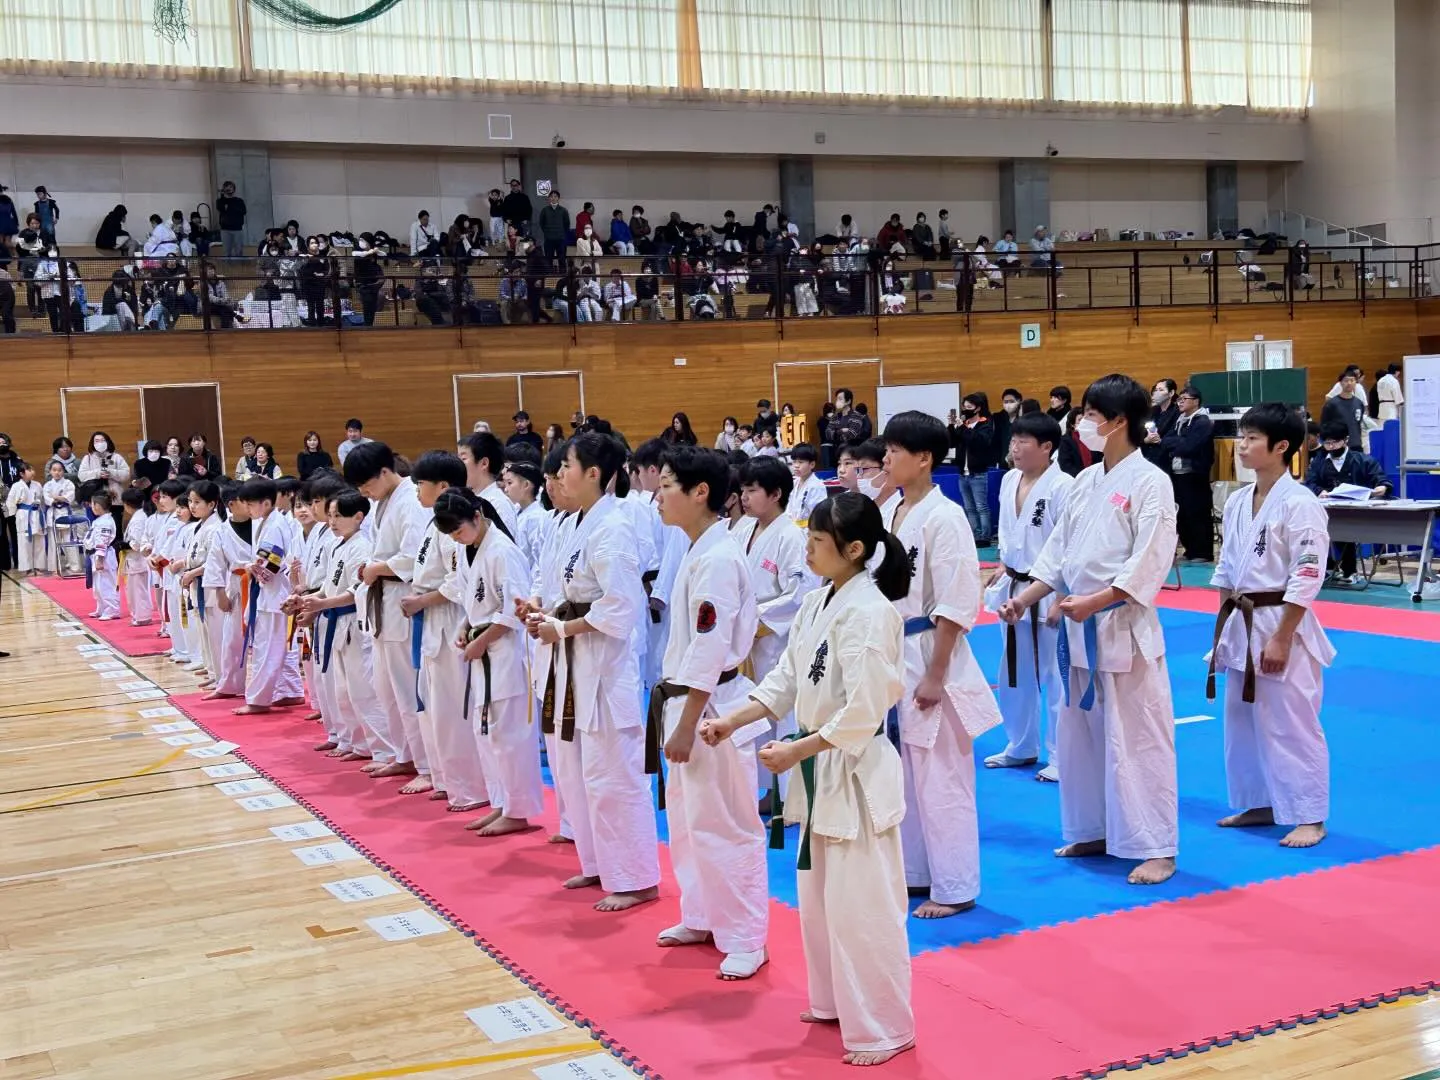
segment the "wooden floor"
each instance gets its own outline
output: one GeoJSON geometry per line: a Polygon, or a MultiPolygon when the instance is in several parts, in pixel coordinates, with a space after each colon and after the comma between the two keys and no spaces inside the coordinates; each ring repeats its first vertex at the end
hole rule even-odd
{"type": "MultiPolygon", "coordinates": [[[[414,940],[385,942],[364,921],[422,907],[408,891],[348,905],[323,890],[324,882],[383,873],[361,860],[330,869],[307,867],[288,850],[325,840],[284,841],[269,828],[314,820],[298,806],[250,813],[221,791],[203,767],[235,758],[196,759],[149,728],[179,718],[139,716],[164,701],[133,701],[116,684],[147,678],[165,689],[188,690],[193,680],[163,658],[81,657],[88,636],[58,636],[63,613],[39,592],[6,579],[0,599],[0,648],[14,655],[0,664],[0,1073],[2,1080],[373,1080],[414,1075],[446,1080],[479,1077],[534,1077],[533,1069],[604,1051],[575,1027],[495,1045],[466,1018],[466,1010],[531,996],[528,990],[454,930],[414,940]],[[91,665],[116,664],[126,677],[109,678],[91,665]]],[[[1229,1078],[1405,1080],[1440,1066],[1440,994],[1300,1028],[1142,1071],[1158,1080],[1225,1080],[1229,1078]]]]}

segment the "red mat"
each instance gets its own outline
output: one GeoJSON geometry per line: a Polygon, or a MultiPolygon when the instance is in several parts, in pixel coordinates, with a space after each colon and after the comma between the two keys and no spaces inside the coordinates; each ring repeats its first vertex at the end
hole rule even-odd
{"type": "MultiPolygon", "coordinates": [[[[1322,600],[1314,602],[1313,610],[1326,630],[1340,630],[1385,635],[1423,641],[1440,642],[1440,611],[1432,601],[1407,610],[1368,605],[1358,600],[1354,602],[1322,600]]],[[[1180,590],[1168,590],[1160,592],[1158,604],[1163,608],[1213,614],[1219,610],[1219,592],[1208,587],[1188,585],[1180,590]]],[[[1209,572],[1206,567],[1204,581],[1209,582],[1209,572]]]]}
{"type": "Polygon", "coordinates": [[[156,655],[170,651],[170,639],[158,635],[156,623],[136,628],[130,624],[128,611],[123,608],[124,593],[122,585],[122,617],[117,620],[102,622],[88,615],[95,607],[93,594],[87,589],[83,578],[64,578],[45,576],[26,579],[59,606],[77,618],[93,633],[125,655],[133,657],[156,655]]]}
{"type": "MultiPolygon", "coordinates": [[[[1440,908],[1440,848],[1152,906],[926,954],[913,962],[919,1048],[887,1065],[884,1075],[897,1080],[944,1077],[1027,1080],[1086,1075],[1196,1050],[1397,996],[1430,989],[1440,963],[1421,943],[1432,939],[1434,911],[1440,908]]],[[[213,735],[240,743],[239,755],[402,879],[526,980],[547,988],[568,1012],[589,1023],[616,1053],[653,1075],[728,1080],[853,1077],[841,1064],[838,1033],[796,1022],[806,1003],[797,914],[772,903],[771,964],[750,983],[723,983],[712,977],[719,955],[708,949],[657,949],[653,935],[678,919],[676,891],[667,871],[660,902],[619,916],[591,911],[595,892],[566,893],[557,884],[575,870],[573,849],[543,843],[547,831],[483,842],[431,801],[396,795],[397,781],[376,781],[310,750],[321,729],[288,713],[242,718],[196,695],[175,702],[213,735]]]]}

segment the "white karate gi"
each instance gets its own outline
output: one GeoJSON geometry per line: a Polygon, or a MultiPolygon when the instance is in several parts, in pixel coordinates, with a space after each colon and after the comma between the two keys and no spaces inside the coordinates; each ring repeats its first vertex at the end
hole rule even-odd
{"type": "Polygon", "coordinates": [[[247,621],[251,627],[245,693],[248,705],[267,708],[279,697],[287,658],[287,617],[280,609],[292,591],[288,567],[297,554],[293,548],[293,537],[284,515],[273,510],[262,519],[252,520],[251,573],[264,547],[280,552],[282,565],[264,582],[252,578],[247,621]]]}
{"type": "MultiPolygon", "coordinates": [[[[173,512],[153,514],[153,521],[146,535],[146,546],[142,551],[147,557],[168,558],[166,554],[182,523],[173,512]]],[[[174,644],[173,624],[178,622],[178,612],[172,608],[166,586],[168,582],[166,567],[150,570],[150,584],[156,597],[161,619],[160,634],[172,637],[172,649],[174,644]]]]}
{"type": "Polygon", "coordinates": [[[470,736],[478,749],[491,806],[514,820],[537,818],[544,809],[538,738],[526,669],[525,624],[515,615],[514,598],[527,595],[530,576],[521,550],[500,530],[491,526],[478,546],[457,549],[458,592],[464,613],[463,624],[473,629],[498,625],[508,628],[487,650],[489,665],[488,688],[485,663],[479,659],[468,663],[470,736]]]}
{"type": "Polygon", "coordinates": [[[517,513],[517,531],[512,535],[521,551],[532,574],[538,564],[545,539],[548,534],[547,526],[549,515],[538,501],[533,501],[517,513]]]}
{"type": "Polygon", "coordinates": [[[116,541],[116,526],[112,515],[103,514],[91,524],[86,536],[85,545],[92,561],[92,586],[96,602],[96,609],[92,616],[108,619],[118,618],[120,614],[117,576],[118,572],[116,554],[114,548],[116,541]]]}
{"type": "Polygon", "coordinates": [[[154,516],[137,510],[125,525],[124,537],[129,549],[125,554],[124,567],[126,599],[132,625],[139,626],[150,622],[154,617],[154,596],[151,584],[151,573],[143,553],[150,543],[150,532],[154,523],[154,516]]]}
{"type": "Polygon", "coordinates": [[[647,640],[642,671],[645,686],[653,686],[661,676],[665,649],[668,642],[670,607],[675,578],[681,561],[689,547],[688,537],[678,527],[665,525],[660,517],[654,493],[645,493],[642,497],[650,506],[656,575],[649,585],[648,596],[650,601],[657,601],[662,605],[658,614],[647,604],[648,611],[645,624],[647,640]]]}
{"type": "Polygon", "coordinates": [[[232,696],[244,695],[246,682],[245,657],[246,608],[249,602],[249,569],[253,560],[253,548],[249,538],[252,532],[249,522],[237,523],[227,520],[220,530],[207,558],[202,584],[214,594],[207,594],[207,603],[214,599],[217,613],[219,592],[223,590],[229,596],[230,612],[224,613],[220,626],[220,650],[216,656],[217,667],[215,692],[232,696]]]}
{"type": "Polygon", "coordinates": [[[838,1019],[844,1046],[853,1052],[899,1049],[914,1039],[910,962],[906,925],[908,912],[900,824],[906,813],[902,761],[884,734],[885,716],[905,691],[902,618],[865,572],[832,593],[827,586],[805,596],[780,663],[751,695],[777,717],[793,710],[804,733],[818,733],[831,747],[814,758],[814,805],[807,804],[804,785],[796,783],[785,807],[785,820],[810,829],[811,870],[797,870],[797,890],[808,979],[810,1012],[819,1019],[838,1019]]]}
{"type": "Polygon", "coordinates": [[[1400,407],[1404,405],[1405,400],[1400,380],[1394,375],[1388,373],[1377,380],[1376,389],[1378,396],[1378,421],[1382,425],[1389,420],[1398,419],[1400,407]]]}
{"type": "Polygon", "coordinates": [[[564,796],[583,876],[600,878],[607,892],[632,892],[655,887],[659,881],[657,834],[649,780],[644,771],[644,719],[641,712],[639,658],[631,645],[636,628],[645,617],[645,596],[636,559],[634,532],[614,497],[606,495],[558,536],[565,543],[557,552],[564,601],[593,604],[585,620],[595,631],[577,636],[570,645],[574,667],[567,663],[564,639],[556,648],[555,721],[560,731],[567,679],[574,680],[575,731],[573,740],[557,739],[551,762],[557,784],[564,796]]]}
{"type": "Polygon", "coordinates": [[[1114,585],[1132,599],[1117,608],[1097,614],[1097,653],[1093,673],[1085,651],[1083,624],[1065,620],[1070,660],[1068,704],[1062,705],[1057,737],[1063,839],[1070,844],[1105,840],[1110,856],[1142,860],[1175,856],[1178,845],[1178,804],[1173,707],[1162,630],[1154,602],[1172,566],[1176,545],[1176,511],[1170,479],[1135,450],[1107,473],[1103,460],[1081,472],[1067,497],[1061,517],[1030,573],[1053,589],[1075,595],[1089,595],[1114,585]],[[1093,674],[1095,697],[1091,710],[1081,708],[1093,674]]]}
{"type": "MultiPolygon", "coordinates": [[[[313,624],[297,631],[297,641],[302,639],[310,644],[308,650],[302,650],[301,665],[303,682],[313,708],[320,713],[320,718],[327,735],[326,741],[339,744],[336,706],[329,675],[321,673],[319,630],[323,628],[323,617],[318,616],[313,624]]],[[[302,592],[307,593],[318,593],[323,586],[330,547],[339,539],[324,522],[312,525],[308,533],[303,533],[301,544],[302,572],[302,592]]]]}
{"type": "MultiPolygon", "coordinates": [[[[392,763],[391,752],[376,730],[389,724],[389,718],[376,692],[377,674],[374,670],[372,640],[360,627],[357,612],[335,615],[328,671],[337,711],[338,749],[370,756],[378,762],[392,763]]],[[[355,592],[364,566],[373,559],[371,538],[361,531],[330,546],[328,567],[321,595],[328,598],[355,592]]],[[[316,620],[320,636],[321,664],[325,666],[324,647],[331,634],[330,616],[322,615],[316,620]]]]}
{"type": "MultiPolygon", "coordinates": [[[[286,652],[276,696],[283,698],[306,699],[306,690],[300,668],[300,650],[297,631],[293,629],[291,618],[286,616],[286,652]]],[[[302,527],[290,511],[281,511],[291,538],[291,545],[288,550],[293,551],[297,561],[303,556],[305,549],[305,535],[302,527]]],[[[287,564],[287,574],[291,570],[287,564]]]]}
{"type": "Polygon", "coordinates": [[[811,513],[818,504],[830,496],[823,480],[813,474],[802,482],[797,478],[785,512],[796,524],[808,521],[811,513]]]}
{"type": "Polygon", "coordinates": [[[189,589],[189,610],[191,637],[198,650],[198,659],[202,661],[211,677],[217,675],[223,647],[224,614],[214,606],[213,597],[205,592],[203,569],[207,566],[210,553],[224,524],[218,509],[197,526],[192,535],[186,560],[187,569],[201,569],[202,573],[189,589]]]}
{"type": "MultiPolygon", "coordinates": [[[[949,620],[960,628],[944,679],[944,692],[938,705],[923,712],[913,698],[934,654],[934,629],[905,636],[905,691],[898,705],[899,736],[909,812],[902,825],[907,884],[916,888],[929,887],[933,902],[952,905],[975,901],[980,891],[979,833],[975,799],[974,739],[1002,722],[989,682],[970,650],[967,636],[978,619],[981,595],[978,559],[973,536],[962,508],[935,486],[903,516],[896,534],[914,570],[908,594],[895,605],[904,620],[949,620]]],[[[904,502],[892,501],[881,514],[890,529],[904,502]]]]}
{"type": "Polygon", "coordinates": [[[499,482],[492,482],[488,487],[476,493],[492,505],[503,521],[512,538],[518,537],[519,533],[518,514],[518,509],[505,493],[499,482]]]}
{"type": "Polygon", "coordinates": [[[420,505],[414,482],[404,477],[387,497],[375,505],[370,518],[374,526],[372,561],[385,563],[396,578],[382,579],[370,587],[360,586],[356,591],[357,618],[363,631],[373,637],[372,661],[376,679],[376,693],[388,721],[376,733],[385,745],[386,757],[400,763],[413,763],[419,775],[429,776],[430,749],[422,738],[416,694],[416,675],[412,660],[411,623],[400,608],[400,599],[411,594],[414,559],[432,515],[420,505]],[[368,614],[375,601],[369,594],[380,588],[381,619],[377,629],[368,614]]]}
{"type": "Polygon", "coordinates": [[[1214,666],[1225,671],[1225,749],[1229,802],[1236,810],[1272,807],[1276,824],[1293,825],[1323,822],[1329,817],[1329,753],[1319,716],[1323,695],[1323,672],[1336,654],[1311,607],[1321,586],[1329,544],[1327,512],[1315,495],[1286,472],[1268,493],[1257,516],[1253,512],[1253,484],[1233,493],[1224,508],[1223,543],[1211,585],[1242,594],[1283,592],[1285,603],[1305,607],[1285,670],[1274,676],[1260,670],[1260,655],[1282,620],[1283,606],[1255,607],[1249,640],[1240,611],[1231,612],[1217,640],[1214,666]],[[1253,658],[1254,702],[1243,701],[1247,654],[1253,658]]]}
{"type": "Polygon", "coordinates": [[[49,568],[53,571],[61,567],[58,544],[69,539],[71,531],[70,525],[57,523],[57,518],[75,516],[76,491],[74,482],[67,476],[59,480],[46,480],[42,487],[43,504],[46,508],[50,532],[55,544],[49,559],[49,568]]]}
{"type": "MultiPolygon", "coordinates": [[[[563,568],[576,522],[576,514],[553,510],[548,513],[544,540],[532,583],[531,593],[544,611],[552,611],[564,598],[563,568]]],[[[530,637],[533,713],[538,719],[556,647],[543,644],[530,637]]],[[[560,822],[559,835],[573,840],[575,834],[567,811],[564,792],[556,776],[558,725],[557,731],[542,733],[552,777],[553,787],[560,822]]]]}
{"type": "Polygon", "coordinates": [[[15,564],[18,571],[41,571],[48,568],[44,494],[42,485],[34,481],[17,480],[8,492],[5,509],[6,516],[15,518],[18,550],[15,554],[15,564]]]}
{"type": "MultiPolygon", "coordinates": [[[[764,948],[768,925],[767,840],[755,799],[756,739],[768,731],[768,722],[753,723],[712,748],[696,736],[687,763],[669,765],[666,787],[666,809],[673,869],[681,892],[681,924],[688,930],[711,932],[721,953],[755,953],[764,948]]],[[[713,523],[689,549],[678,569],[673,592],[674,608],[663,664],[665,682],[711,694],[703,716],[725,715],[742,705],[755,684],[739,673],[721,685],[721,674],[738,669],[750,652],[759,620],[746,559],[730,539],[727,521],[713,523]]],[[[665,702],[663,740],[671,738],[685,709],[688,695],[682,692],[665,702]]]]}
{"type": "MultiPolygon", "coordinates": [[[[1056,651],[1058,629],[1045,624],[1055,599],[1049,594],[1013,628],[1006,628],[1004,649],[999,668],[996,695],[1009,742],[1003,754],[1017,760],[1037,759],[1040,755],[1042,727],[1044,731],[1045,762],[1057,771],[1055,739],[1063,695],[1056,651]],[[1010,646],[1013,638],[1015,686],[1009,684],[1010,646]],[[1042,726],[1042,693],[1048,723],[1042,726]],[[1038,626],[1038,653],[1036,646],[1036,633],[1031,620],[1038,626]]],[[[1028,491],[1023,505],[1017,505],[1022,473],[1017,469],[1007,470],[1002,479],[998,525],[998,557],[1004,569],[985,592],[985,607],[996,612],[1005,601],[1022,592],[1026,584],[1005,572],[1005,568],[1026,576],[1054,528],[1074,481],[1053,462],[1028,491]]]]}
{"type": "MultiPolygon", "coordinates": [[[[631,488],[625,498],[618,500],[620,508],[628,517],[635,536],[637,564],[642,574],[642,587],[650,588],[660,572],[660,551],[656,544],[664,538],[664,528],[655,505],[648,494],[637,488],[631,488]]],[[[645,618],[637,624],[634,636],[634,648],[641,661],[642,683],[642,708],[644,704],[644,690],[653,683],[650,664],[651,633],[655,615],[647,610],[645,618]]],[[[658,678],[659,662],[657,658],[654,678],[658,678]]]]}
{"type": "Polygon", "coordinates": [[[183,575],[188,569],[188,558],[199,523],[194,520],[180,523],[178,528],[169,539],[162,553],[171,562],[165,567],[164,583],[168,605],[173,614],[171,629],[172,653],[175,659],[187,663],[201,662],[200,639],[202,635],[197,612],[193,608],[188,590],[182,590],[180,582],[183,575]]]}
{"type": "MultiPolygon", "coordinates": [[[[785,650],[793,620],[805,595],[820,584],[805,562],[806,534],[789,515],[782,513],[756,535],[760,525],[754,517],[743,517],[730,534],[744,554],[757,603],[759,626],[750,656],[756,682],[760,682],[773,670],[785,650]]],[[[798,730],[793,712],[789,712],[774,723],[774,736],[782,739],[798,730]]],[[[772,788],[772,775],[757,762],[759,786],[763,791],[772,788]]],[[[778,778],[782,799],[788,795],[789,773],[778,778]]]]}

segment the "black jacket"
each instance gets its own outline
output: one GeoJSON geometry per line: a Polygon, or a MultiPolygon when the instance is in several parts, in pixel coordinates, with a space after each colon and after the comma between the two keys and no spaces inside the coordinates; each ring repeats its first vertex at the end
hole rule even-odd
{"type": "Polygon", "coordinates": [[[224,467],[217,455],[207,450],[202,459],[197,459],[193,453],[189,451],[182,455],[177,470],[177,477],[187,479],[206,479],[218,482],[224,475],[224,467]],[[205,470],[203,476],[196,471],[197,461],[205,470]]]}
{"type": "Polygon", "coordinates": [[[962,422],[950,428],[951,441],[956,450],[956,466],[974,476],[984,475],[989,469],[998,465],[1003,456],[998,450],[996,444],[996,427],[991,419],[987,418],[973,426],[968,426],[962,422]]]}
{"type": "MultiPolygon", "coordinates": [[[[1163,409],[1157,407],[1152,409],[1150,420],[1155,424],[1157,433],[1163,440],[1173,429],[1180,415],[1179,407],[1172,400],[1171,404],[1163,409]]],[[[1169,457],[1162,448],[1162,443],[1142,443],[1141,450],[1146,459],[1168,473],[1170,469],[1169,457]]]]}
{"type": "Polygon", "coordinates": [[[1162,438],[1160,445],[1166,471],[1173,472],[1172,465],[1175,458],[1184,462],[1188,472],[1209,477],[1215,460],[1213,421],[1207,413],[1197,410],[1187,419],[1181,416],[1169,433],[1162,438]]]}
{"type": "Polygon", "coordinates": [[[237,196],[228,197],[219,196],[215,205],[219,229],[226,231],[239,231],[243,230],[247,214],[247,210],[244,200],[237,196]]]}
{"type": "Polygon", "coordinates": [[[529,224],[533,217],[533,209],[529,197],[522,191],[512,192],[506,195],[502,203],[504,215],[507,222],[518,227],[529,224]]]}
{"type": "Polygon", "coordinates": [[[1351,484],[1371,489],[1384,485],[1389,489],[1389,483],[1374,458],[1352,449],[1347,451],[1342,467],[1337,471],[1331,463],[1328,454],[1321,452],[1311,458],[1305,482],[1312,492],[1318,494],[1329,491],[1342,484],[1351,484]]]}

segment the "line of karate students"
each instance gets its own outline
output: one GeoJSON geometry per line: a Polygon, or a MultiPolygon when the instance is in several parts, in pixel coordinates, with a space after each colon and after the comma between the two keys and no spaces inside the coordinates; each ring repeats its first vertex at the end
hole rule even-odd
{"type": "MultiPolygon", "coordinates": [[[[1001,498],[1000,565],[985,589],[965,514],[933,484],[932,468],[949,450],[944,424],[920,412],[893,417],[878,446],[851,447],[841,459],[841,481],[858,489],[807,505],[808,534],[785,512],[795,480],[775,459],[752,458],[737,469],[713,450],[645,443],[631,456],[604,430],[580,433],[543,463],[511,461],[489,433],[419,458],[407,477],[384,443],[356,446],[339,477],[321,475],[304,485],[293,518],[274,509],[274,482],[250,479],[236,493],[251,532],[214,581],[251,580],[249,619],[226,618],[215,694],[233,694],[238,663],[249,713],[288,703],[300,659],[328,737],[316,749],[364,764],[371,775],[410,777],[402,792],[446,799],[451,810],[491,809],[465,826],[490,836],[526,830],[543,809],[537,720],[555,779],[561,826],[550,842],[574,842],[580,867],[565,888],[601,888],[598,911],[626,910],[658,896],[659,873],[651,775],[660,771],[682,919],[656,936],[661,947],[715,944],[722,979],[749,979],[767,962],[766,835],[756,798],[758,774],[802,781],[782,820],[801,825],[798,888],[813,1023],[838,1023],[848,1063],[878,1064],[913,1045],[906,892],[929,892],[916,917],[946,917],[973,907],[980,890],[973,740],[1004,722],[1009,744],[987,767],[1036,765],[1044,727],[1049,767],[1060,772],[1062,856],[1109,855],[1138,862],[1128,880],[1153,885],[1173,875],[1178,833],[1173,705],[1155,599],[1174,561],[1175,507],[1167,479],[1138,453],[1150,399],[1135,380],[1113,374],[1088,388],[1078,434],[1103,460],[1072,480],[1051,462],[1061,433],[1043,414],[1017,420],[1001,498]],[[997,698],[966,643],[984,602],[1007,623],[997,698]],[[302,629],[298,651],[286,631],[287,615],[302,629]]],[[[1297,415],[1277,405],[1253,408],[1242,424],[1240,456],[1259,478],[1229,501],[1216,584],[1225,590],[1211,668],[1226,671],[1226,756],[1234,825],[1290,824],[1289,847],[1319,842],[1328,810],[1328,758],[1318,718],[1322,668],[1334,655],[1310,609],[1324,567],[1325,513],[1285,467],[1305,434],[1297,415]]]]}

